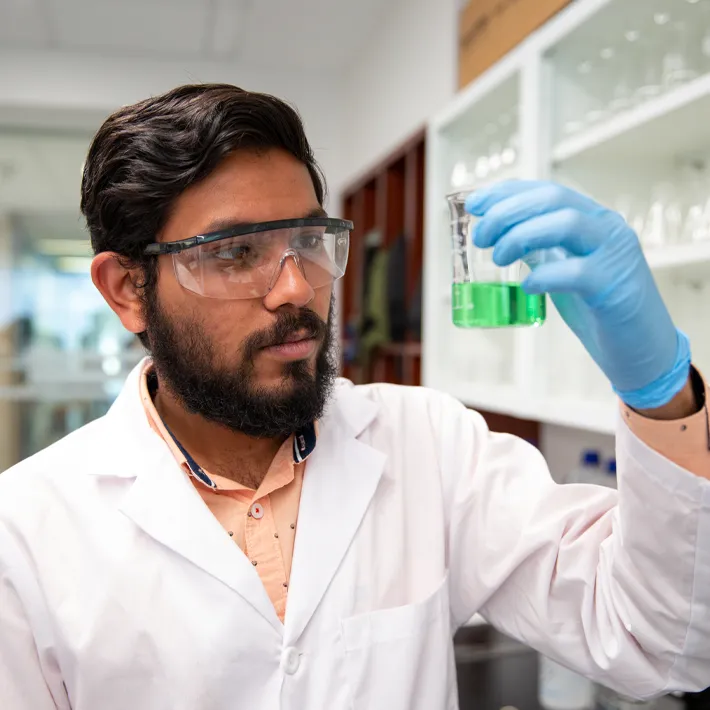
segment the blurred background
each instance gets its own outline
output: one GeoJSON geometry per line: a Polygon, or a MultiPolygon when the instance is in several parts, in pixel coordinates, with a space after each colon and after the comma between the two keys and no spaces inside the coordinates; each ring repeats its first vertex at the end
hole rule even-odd
{"type": "Polygon", "coordinates": [[[119,4],[105,0],[0,0],[0,471],[106,411],[127,372],[143,354],[94,290],[88,275],[91,252],[78,207],[81,170],[91,137],[107,114],[121,106],[185,83],[224,81],[285,98],[297,106],[329,183],[329,211],[342,214],[341,193],[344,184],[425,122],[426,117],[453,96],[456,78],[456,8],[453,2],[350,0],[131,0],[119,4]]]}
{"type": "MultiPolygon", "coordinates": [[[[81,170],[92,135],[112,110],[184,83],[224,81],[285,98],[297,106],[329,183],[328,210],[355,222],[350,262],[338,294],[343,374],[357,382],[383,381],[440,388],[482,412],[492,428],[521,435],[542,449],[557,480],[615,484],[614,440],[616,402],[598,369],[552,311],[544,327],[487,331],[454,328],[451,322],[451,254],[445,194],[509,177],[553,178],[580,189],[622,212],[638,233],[674,318],[690,336],[698,365],[710,373],[710,179],[710,0],[212,0],[0,0],[0,472],[105,412],[143,352],[96,293],[87,274],[92,254],[78,208],[81,170]]],[[[634,704],[565,674],[476,621],[457,636],[462,708],[581,710],[593,705],[621,709],[634,704]]],[[[688,696],[656,702],[707,708],[702,696],[688,696]]]]}

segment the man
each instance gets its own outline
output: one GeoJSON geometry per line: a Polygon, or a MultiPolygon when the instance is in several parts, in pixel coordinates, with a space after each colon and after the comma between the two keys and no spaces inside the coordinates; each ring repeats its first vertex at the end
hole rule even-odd
{"type": "Polygon", "coordinates": [[[477,611],[498,627],[596,680],[638,697],[710,685],[710,466],[705,383],[691,365],[688,340],[674,328],[634,235],[621,218],[579,194],[548,183],[507,182],[476,194],[467,207],[481,217],[474,240],[481,247],[494,246],[497,263],[509,264],[533,250],[564,247],[569,258],[540,265],[525,283],[529,292],[553,291],[564,316],[604,371],[623,401],[617,437],[620,491],[553,484],[540,452],[514,437],[490,433],[481,417],[447,396],[427,390],[334,382],[332,285],[345,271],[350,223],[325,217],[323,181],[296,113],[279,100],[226,85],[186,86],[118,111],[99,129],[86,160],[81,199],[95,253],[91,278],[126,328],[139,336],[151,355],[131,374],[110,413],[0,476],[0,707],[21,710],[296,708],[452,709],[457,706],[451,633],[477,611]]]}

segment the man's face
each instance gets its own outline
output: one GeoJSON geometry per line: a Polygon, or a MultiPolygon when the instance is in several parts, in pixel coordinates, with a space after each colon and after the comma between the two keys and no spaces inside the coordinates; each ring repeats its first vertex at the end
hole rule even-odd
{"type": "MultiPolygon", "coordinates": [[[[145,321],[154,363],[160,377],[188,410],[227,427],[254,436],[286,436],[321,415],[336,372],[332,350],[332,284],[314,289],[307,283],[293,259],[287,258],[275,284],[265,298],[230,300],[203,297],[185,289],[176,281],[171,256],[160,256],[156,290],[146,294],[145,321]]],[[[305,216],[320,208],[307,167],[286,152],[275,150],[262,153],[239,152],[226,159],[210,176],[178,197],[159,241],[173,241],[212,231],[217,223],[261,222],[305,216]]]]}

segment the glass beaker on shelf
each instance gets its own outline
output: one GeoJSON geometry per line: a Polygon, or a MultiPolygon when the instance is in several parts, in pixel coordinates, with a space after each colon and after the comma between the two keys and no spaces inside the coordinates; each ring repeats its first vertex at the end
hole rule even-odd
{"type": "Polygon", "coordinates": [[[637,87],[642,83],[641,71],[642,61],[641,32],[630,20],[626,22],[626,29],[623,34],[623,40],[618,47],[618,70],[612,91],[612,95],[608,107],[611,113],[620,113],[633,107],[638,101],[637,87]]]}
{"type": "Polygon", "coordinates": [[[681,201],[673,184],[669,182],[663,182],[656,185],[652,190],[652,199],[644,225],[643,233],[638,234],[645,248],[654,248],[680,242],[683,222],[683,211],[681,201]]]}
{"type": "Polygon", "coordinates": [[[654,23],[650,27],[646,26],[640,31],[639,36],[635,41],[638,48],[639,63],[640,67],[637,84],[633,97],[636,102],[643,103],[660,95],[664,91],[662,72],[662,59],[663,51],[659,34],[661,30],[657,20],[662,19],[657,13],[654,23]]]}
{"type": "Polygon", "coordinates": [[[643,239],[648,209],[648,203],[637,196],[623,192],[617,199],[614,204],[614,209],[620,214],[641,240],[643,239]]]}
{"type": "Polygon", "coordinates": [[[492,249],[479,249],[472,243],[472,228],[478,219],[465,211],[465,200],[471,191],[460,191],[447,196],[451,225],[451,243],[453,266],[452,299],[452,318],[454,325],[464,328],[496,328],[512,326],[538,326],[546,320],[546,295],[527,295],[521,287],[523,265],[519,262],[507,267],[500,268],[493,262],[492,249]]]}
{"type": "Polygon", "coordinates": [[[680,237],[680,242],[689,243],[707,240],[710,236],[710,198],[708,198],[706,163],[702,159],[688,161],[681,169],[681,188],[686,199],[686,210],[680,237]]]}
{"type": "Polygon", "coordinates": [[[501,157],[504,169],[512,170],[517,163],[519,158],[519,134],[517,130],[511,134],[502,152],[501,157]]]}
{"type": "Polygon", "coordinates": [[[670,21],[668,33],[669,40],[668,47],[663,59],[663,83],[669,89],[697,78],[698,72],[696,67],[697,59],[695,50],[696,43],[692,41],[692,32],[691,27],[687,21],[683,19],[670,21]]]}
{"type": "Polygon", "coordinates": [[[452,189],[457,189],[472,182],[472,174],[469,170],[466,161],[460,160],[454,164],[450,179],[450,185],[452,189]]]}
{"type": "Polygon", "coordinates": [[[592,77],[594,69],[594,65],[590,58],[589,52],[585,51],[578,59],[574,71],[572,84],[575,88],[575,93],[561,104],[561,123],[559,129],[563,138],[568,138],[584,130],[586,126],[587,115],[590,110],[594,110],[594,98],[591,88],[592,77]]]}
{"type": "Polygon", "coordinates": [[[584,116],[585,125],[590,126],[600,123],[610,117],[609,98],[612,91],[612,68],[615,55],[614,47],[604,47],[599,53],[599,57],[593,62],[588,61],[579,66],[585,78],[588,92],[588,106],[584,116]]]}

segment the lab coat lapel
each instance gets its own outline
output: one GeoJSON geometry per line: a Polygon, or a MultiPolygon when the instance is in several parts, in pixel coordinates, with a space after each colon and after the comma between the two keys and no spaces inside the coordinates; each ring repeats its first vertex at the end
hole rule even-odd
{"type": "Polygon", "coordinates": [[[139,399],[136,386],[136,397],[121,395],[105,422],[116,431],[125,431],[124,460],[112,464],[122,468],[124,474],[132,469],[137,469],[135,481],[121,506],[122,512],[152,538],[222,582],[239,594],[280,633],[283,627],[256,571],[209,510],[185,472],[178,466],[169,450],[151,430],[139,399]]]}
{"type": "Polygon", "coordinates": [[[145,470],[138,476],[122,506],[122,511],[145,532],[157,541],[222,582],[240,595],[275,628],[280,629],[281,623],[255,570],[206,506],[185,473],[177,465],[168,451],[152,470],[145,470]]]}
{"type": "Polygon", "coordinates": [[[317,446],[307,461],[300,505],[285,624],[285,643],[294,643],[303,632],[325,593],[356,533],[379,483],[386,459],[383,453],[358,440],[357,436],[375,416],[378,406],[351,388],[342,387],[344,394],[338,398],[333,414],[327,417],[321,425],[317,446]]]}

